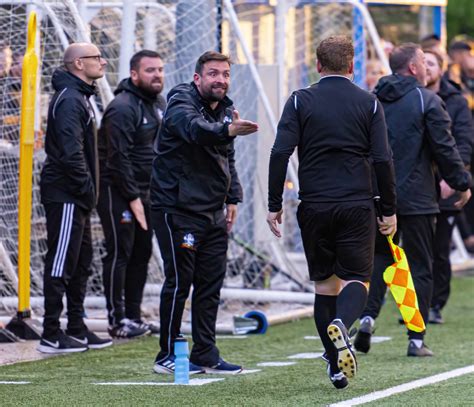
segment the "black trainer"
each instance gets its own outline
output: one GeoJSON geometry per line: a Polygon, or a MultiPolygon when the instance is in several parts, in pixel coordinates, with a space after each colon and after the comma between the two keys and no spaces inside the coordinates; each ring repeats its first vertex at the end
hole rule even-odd
{"type": "Polygon", "coordinates": [[[83,344],[65,334],[61,330],[56,338],[46,338],[42,337],[38,346],[37,349],[40,352],[50,354],[58,354],[67,353],[82,352],[88,350],[87,344],[83,344]]]}
{"type": "Polygon", "coordinates": [[[334,387],[338,389],[342,389],[348,386],[348,381],[345,375],[344,375],[339,369],[337,373],[333,374],[332,374],[329,362],[327,365],[327,373],[330,380],[334,387]]]}
{"type": "Polygon", "coordinates": [[[118,325],[114,326],[108,328],[108,332],[111,337],[114,338],[128,339],[140,337],[150,333],[149,328],[140,326],[136,323],[128,319],[122,319],[118,325]]]}
{"type": "Polygon", "coordinates": [[[347,377],[354,377],[357,371],[357,364],[355,355],[346,328],[340,319],[334,319],[329,325],[327,329],[328,335],[336,348],[338,353],[337,357],[339,370],[347,377]]]}
{"type": "Polygon", "coordinates": [[[442,324],[445,322],[444,321],[439,308],[437,307],[433,307],[435,308],[430,308],[429,313],[428,322],[432,324],[442,324]]]}
{"type": "Polygon", "coordinates": [[[218,363],[212,366],[202,366],[206,374],[237,374],[241,372],[242,372],[243,368],[242,366],[229,363],[225,361],[221,358],[219,358],[218,363]]]}
{"type": "Polygon", "coordinates": [[[415,343],[411,340],[410,339],[408,346],[407,352],[407,356],[412,357],[430,357],[434,355],[432,351],[423,343],[421,347],[422,348],[417,347],[415,343]]]}
{"type": "Polygon", "coordinates": [[[151,335],[155,335],[160,333],[160,329],[158,325],[151,322],[147,322],[143,320],[135,320],[134,322],[139,326],[137,327],[148,330],[151,335]]]}
{"type": "Polygon", "coordinates": [[[96,335],[94,332],[87,330],[85,334],[81,335],[68,335],[73,339],[83,345],[85,345],[90,349],[101,349],[112,345],[113,343],[112,338],[102,338],[96,335]]]}
{"type": "Polygon", "coordinates": [[[374,329],[372,326],[368,317],[361,319],[359,328],[354,341],[354,346],[356,350],[364,353],[368,353],[370,349],[371,343],[371,337],[374,331],[374,329]]]}
{"type": "MultiPolygon", "coordinates": [[[[155,360],[153,371],[159,374],[174,374],[175,368],[175,355],[170,355],[165,358],[158,361],[155,360]]],[[[189,374],[191,375],[196,374],[200,374],[204,373],[204,369],[196,365],[189,361],[189,374]]]]}

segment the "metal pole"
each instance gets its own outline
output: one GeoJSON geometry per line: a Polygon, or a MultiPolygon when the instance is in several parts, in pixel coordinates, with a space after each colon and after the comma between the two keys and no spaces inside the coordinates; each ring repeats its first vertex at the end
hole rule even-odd
{"type": "Polygon", "coordinates": [[[222,8],[222,0],[216,0],[216,48],[218,52],[222,53],[222,23],[223,19],[222,8]]]}
{"type": "Polygon", "coordinates": [[[354,83],[360,87],[366,89],[366,84],[365,80],[366,76],[366,45],[364,27],[364,21],[359,9],[355,8],[353,10],[353,34],[352,32],[354,46],[355,50],[354,65],[354,83]]]}
{"type": "Polygon", "coordinates": [[[19,300],[18,309],[18,317],[30,317],[30,246],[32,199],[32,182],[33,160],[34,137],[35,105],[37,85],[38,61],[36,50],[37,21],[35,12],[31,12],[28,20],[27,49],[23,60],[22,83],[22,93],[20,135],[20,156],[19,189],[18,230],[18,296],[19,300]]]}
{"type": "Polygon", "coordinates": [[[276,39],[275,43],[276,53],[276,58],[278,73],[278,112],[281,113],[283,109],[288,92],[286,88],[285,72],[286,72],[285,52],[286,48],[286,14],[288,10],[287,1],[285,0],[281,0],[277,2],[276,9],[276,39]]]}
{"type": "Polygon", "coordinates": [[[145,12],[144,23],[144,48],[151,50],[156,50],[157,46],[156,35],[156,18],[157,20],[156,14],[151,12],[152,10],[147,7],[145,12]]]}
{"type": "Polygon", "coordinates": [[[129,76],[129,62],[134,52],[135,34],[136,11],[135,0],[123,0],[123,8],[120,44],[121,44],[119,62],[119,80],[120,80],[129,76]]]}

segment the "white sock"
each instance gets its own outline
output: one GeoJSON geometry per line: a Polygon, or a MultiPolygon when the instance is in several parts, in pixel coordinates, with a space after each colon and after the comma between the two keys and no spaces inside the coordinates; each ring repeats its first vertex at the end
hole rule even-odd
{"type": "Polygon", "coordinates": [[[372,328],[374,327],[375,321],[372,317],[368,316],[367,316],[360,318],[360,323],[369,323],[372,328]]]}
{"type": "Polygon", "coordinates": [[[423,340],[415,339],[410,339],[410,342],[414,344],[418,349],[422,348],[423,344],[423,340]]]}

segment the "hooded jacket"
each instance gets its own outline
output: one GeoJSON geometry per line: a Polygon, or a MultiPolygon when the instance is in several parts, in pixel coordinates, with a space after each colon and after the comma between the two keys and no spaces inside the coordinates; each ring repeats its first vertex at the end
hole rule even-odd
{"type": "Polygon", "coordinates": [[[149,190],[152,162],[154,157],[153,146],[161,124],[161,117],[166,105],[164,98],[160,95],[153,97],[148,95],[132,83],[130,77],[121,81],[115,92],[116,98],[108,105],[104,114],[99,132],[99,157],[101,173],[101,180],[105,185],[109,184],[115,186],[127,201],[131,201],[139,197],[143,200],[149,201],[149,190]]]}
{"type": "Polygon", "coordinates": [[[464,169],[464,165],[460,157],[450,130],[451,123],[443,101],[433,92],[422,87],[414,77],[394,74],[380,79],[375,91],[384,108],[387,125],[389,142],[392,148],[396,176],[398,213],[402,215],[412,215],[433,214],[439,212],[437,187],[435,177],[434,164],[436,164],[441,175],[452,188],[463,191],[470,187],[471,179],[469,172],[464,169]]]}
{"type": "Polygon", "coordinates": [[[228,126],[232,122],[233,102],[226,96],[213,111],[206,100],[202,98],[194,83],[177,85],[168,93],[168,105],[164,115],[156,146],[156,157],[153,163],[151,190],[152,208],[166,210],[170,212],[207,213],[221,210],[225,203],[236,204],[242,201],[242,190],[235,167],[234,137],[228,135],[228,126]]]}
{"type": "MultiPolygon", "coordinates": [[[[471,164],[472,145],[474,140],[474,129],[472,122],[471,113],[467,101],[463,96],[459,85],[443,77],[441,80],[440,87],[438,94],[445,103],[447,111],[452,121],[451,130],[453,136],[456,142],[456,145],[464,165],[468,168],[471,164]]],[[[439,205],[442,210],[458,210],[452,205],[460,198],[455,194],[447,199],[440,200],[439,205]]]]}
{"type": "Polygon", "coordinates": [[[60,68],[53,73],[52,84],[56,92],[49,105],[45,145],[46,159],[42,170],[40,183],[41,199],[43,203],[75,203],[87,210],[91,210],[97,203],[98,170],[97,161],[97,136],[94,112],[89,99],[95,92],[95,87],[86,83],[74,75],[60,68]]]}

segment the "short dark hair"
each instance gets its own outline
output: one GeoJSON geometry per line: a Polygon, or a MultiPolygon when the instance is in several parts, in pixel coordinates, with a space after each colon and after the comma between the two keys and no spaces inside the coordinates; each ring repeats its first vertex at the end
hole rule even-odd
{"type": "Polygon", "coordinates": [[[151,58],[158,58],[162,59],[159,53],[156,52],[151,50],[141,50],[133,55],[130,61],[130,70],[138,71],[139,69],[141,60],[146,57],[151,58]]]}
{"type": "Polygon", "coordinates": [[[441,39],[439,35],[434,33],[430,34],[429,34],[421,38],[421,43],[423,43],[425,41],[431,41],[431,40],[440,42],[441,39]]]}
{"type": "Polygon", "coordinates": [[[472,49],[472,47],[465,41],[456,41],[452,43],[451,43],[449,47],[449,52],[456,51],[471,51],[472,49]]]}
{"type": "Polygon", "coordinates": [[[354,57],[354,48],[352,44],[352,40],[346,36],[340,35],[338,36],[331,36],[321,41],[316,51],[317,58],[323,69],[332,72],[338,72],[343,73],[347,72],[354,57]]]}
{"type": "Polygon", "coordinates": [[[417,54],[417,50],[421,50],[420,45],[413,43],[404,43],[399,46],[395,47],[389,57],[389,63],[390,67],[394,73],[398,73],[403,71],[407,69],[409,64],[417,54]]]}
{"type": "Polygon", "coordinates": [[[430,54],[434,55],[440,68],[443,68],[444,64],[444,62],[443,58],[440,53],[436,51],[433,49],[423,49],[423,52],[426,54],[430,54]]]}
{"type": "Polygon", "coordinates": [[[232,62],[229,56],[218,52],[216,51],[207,51],[199,57],[196,63],[195,69],[195,73],[202,74],[202,71],[204,64],[210,61],[222,61],[226,62],[230,65],[229,66],[233,63],[232,62]]]}

